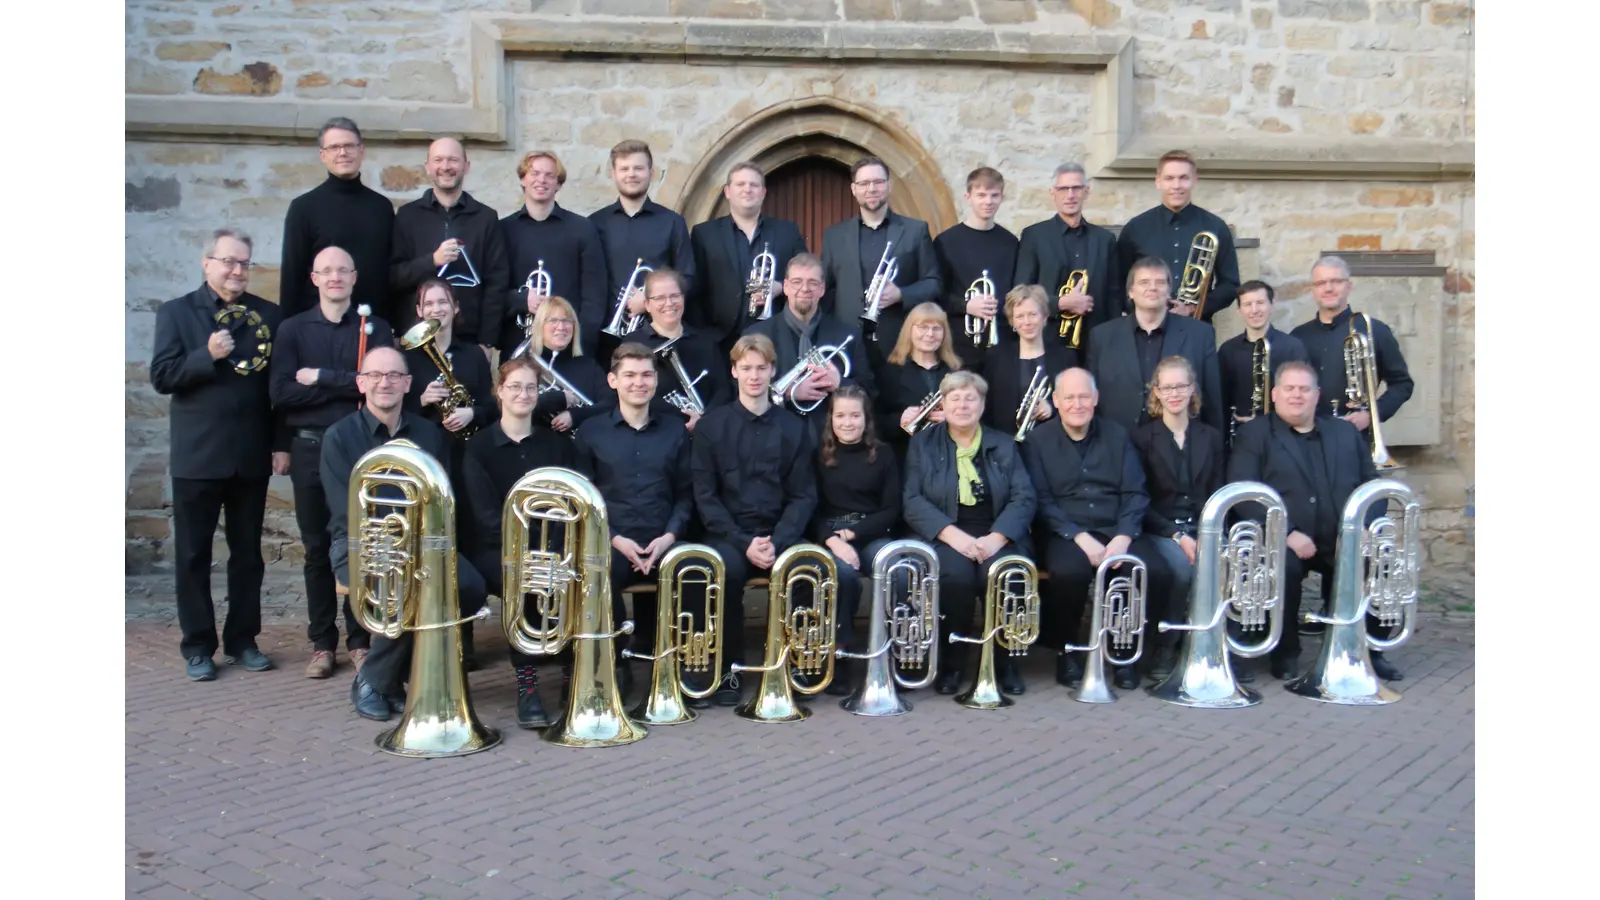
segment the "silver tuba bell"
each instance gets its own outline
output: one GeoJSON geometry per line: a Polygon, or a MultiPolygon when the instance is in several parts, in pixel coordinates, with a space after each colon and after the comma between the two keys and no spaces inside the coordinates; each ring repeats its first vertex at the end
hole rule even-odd
{"type": "Polygon", "coordinates": [[[936,674],[938,663],[939,581],[940,573],[937,555],[932,547],[920,541],[905,539],[888,542],[873,559],[872,605],[868,637],[869,653],[859,654],[836,650],[840,658],[868,660],[863,680],[858,690],[839,704],[843,709],[861,716],[895,716],[910,711],[912,704],[899,696],[897,687],[913,691],[930,685],[936,674]],[[909,579],[909,590],[903,602],[893,598],[895,575],[903,571],[909,579]],[[923,677],[913,681],[903,676],[898,669],[926,669],[923,677]]]}
{"type": "Polygon", "coordinates": [[[1087,646],[1065,645],[1065,651],[1085,651],[1089,653],[1081,686],[1072,695],[1075,700],[1087,703],[1112,703],[1118,697],[1111,689],[1107,675],[1107,664],[1119,667],[1134,665],[1142,655],[1144,644],[1144,627],[1147,602],[1147,567],[1139,557],[1128,554],[1106,556],[1099,566],[1095,578],[1090,630],[1091,638],[1087,646]],[[1113,569],[1121,563],[1128,567],[1124,573],[1112,575],[1113,569]]]}

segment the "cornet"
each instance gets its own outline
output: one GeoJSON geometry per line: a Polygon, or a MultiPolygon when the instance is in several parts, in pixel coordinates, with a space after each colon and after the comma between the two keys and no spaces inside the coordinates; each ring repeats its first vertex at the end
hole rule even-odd
{"type": "Polygon", "coordinates": [[[638,328],[643,319],[643,314],[627,315],[628,300],[634,290],[643,286],[643,277],[653,272],[652,268],[644,265],[640,257],[626,284],[618,295],[617,305],[608,324],[603,330],[605,334],[620,338],[638,328]]]}
{"type": "Polygon", "coordinates": [[[1381,470],[1391,470],[1403,468],[1392,460],[1383,440],[1376,402],[1379,381],[1375,365],[1375,345],[1373,341],[1370,321],[1365,314],[1351,312],[1349,333],[1343,344],[1347,404],[1350,409],[1367,411],[1370,419],[1372,458],[1374,466],[1381,470]],[[1356,328],[1356,317],[1361,316],[1366,325],[1365,332],[1356,328]]]}
{"type": "Polygon", "coordinates": [[[715,676],[708,687],[697,690],[681,678],[680,673],[719,673],[723,647],[723,609],[726,580],[723,560],[716,550],[704,544],[680,543],[674,546],[659,563],[657,625],[654,654],[644,654],[624,649],[622,657],[653,660],[651,684],[646,698],[630,714],[632,718],[650,725],[672,725],[693,721],[697,714],[684,703],[685,698],[706,699],[718,688],[715,676]],[[694,614],[683,609],[686,591],[698,583],[705,591],[705,610],[701,617],[702,628],[696,629],[694,614]]]}
{"type": "Polygon", "coordinates": [[[838,584],[837,565],[829,551],[816,544],[796,544],[778,556],[770,573],[770,603],[764,665],[754,666],[732,663],[731,672],[754,671],[763,673],[756,695],[735,710],[740,717],[763,723],[795,722],[809,717],[812,711],[797,704],[793,694],[814,695],[824,690],[833,680],[836,652],[836,607],[838,584]],[[811,585],[812,607],[794,606],[795,590],[804,585],[811,585]],[[793,674],[821,675],[817,683],[808,687],[794,679],[793,674]]]}
{"type": "Polygon", "coordinates": [[[1035,412],[1037,405],[1045,400],[1049,387],[1049,380],[1042,365],[1036,367],[1034,375],[1016,413],[1016,430],[1014,438],[1018,443],[1024,441],[1037,420],[1035,412]]]}
{"type": "Polygon", "coordinates": [[[1000,693],[995,673],[994,656],[997,647],[1014,656],[1023,655],[1038,638],[1040,625],[1040,603],[1037,568],[1031,560],[1019,554],[1012,554],[998,559],[990,569],[984,612],[983,638],[972,638],[952,633],[949,637],[951,643],[963,642],[979,644],[979,665],[972,689],[954,698],[957,703],[972,709],[998,709],[1014,706],[1014,700],[1000,693]]]}
{"type": "Polygon", "coordinates": [[[849,377],[851,373],[850,358],[844,349],[854,338],[850,334],[838,345],[826,345],[814,346],[787,372],[769,387],[773,405],[783,406],[788,401],[797,412],[808,413],[816,409],[826,398],[820,398],[807,407],[793,396],[795,390],[813,370],[820,370],[836,359],[843,361],[840,370],[841,378],[849,377]]]}
{"type": "MultiPolygon", "coordinates": [[[[988,319],[986,327],[984,319],[969,314],[964,319],[965,333],[973,339],[975,346],[995,347],[998,342],[998,326],[999,310],[996,315],[988,319]],[[985,331],[988,337],[985,342],[985,331]]],[[[974,280],[967,290],[964,299],[969,304],[978,297],[994,295],[996,288],[985,269],[979,279],[974,280]]]]}
{"type": "MultiPolygon", "coordinates": [[[[1084,316],[1080,314],[1060,313],[1061,322],[1058,334],[1069,348],[1078,349],[1081,343],[1084,316]]],[[[1080,290],[1087,290],[1088,276],[1087,270],[1078,269],[1072,271],[1058,292],[1058,299],[1080,290]]]]}
{"type": "Polygon", "coordinates": [[[1175,299],[1193,308],[1193,315],[1198,320],[1202,315],[1214,270],[1218,239],[1214,233],[1201,231],[1194,237],[1175,299]]]}
{"type": "Polygon", "coordinates": [[[915,434],[928,424],[932,412],[941,407],[944,396],[941,391],[935,391],[926,396],[909,424],[903,428],[909,434],[915,434]]]}
{"type": "Polygon", "coordinates": [[[864,294],[864,309],[860,317],[871,325],[863,326],[870,334],[873,341],[877,340],[876,333],[872,326],[876,325],[880,317],[882,296],[888,284],[892,283],[897,276],[898,270],[897,260],[891,258],[893,242],[886,242],[885,249],[869,285],[864,294]]]}
{"type": "Polygon", "coordinates": [[[1139,557],[1128,554],[1106,556],[1098,568],[1095,579],[1090,629],[1091,640],[1088,646],[1065,645],[1065,651],[1087,651],[1089,655],[1081,685],[1073,694],[1073,699],[1087,703],[1112,703],[1117,698],[1107,679],[1107,665],[1122,667],[1134,665],[1142,655],[1144,644],[1144,625],[1147,602],[1147,567],[1139,557]],[[1128,568],[1124,573],[1113,576],[1112,571],[1120,563],[1128,568]],[[1132,653],[1124,656],[1112,655],[1117,651],[1126,651],[1130,648],[1132,653]]]}
{"type": "Polygon", "coordinates": [[[915,540],[897,540],[884,545],[873,561],[872,604],[867,645],[875,649],[863,655],[837,650],[838,657],[868,660],[861,688],[840,703],[843,709],[862,716],[894,716],[910,711],[912,704],[899,696],[897,687],[912,691],[927,687],[936,676],[938,664],[939,570],[938,557],[931,546],[915,540]],[[893,586],[896,575],[903,571],[910,582],[904,602],[894,600],[893,586]],[[924,677],[913,681],[903,676],[899,670],[925,669],[924,677]]]}
{"type": "Polygon", "coordinates": [[[764,242],[762,252],[756,256],[752,263],[752,269],[746,285],[746,293],[750,298],[749,315],[752,320],[765,320],[770,318],[775,294],[776,260],[774,255],[770,253],[770,242],[764,242]]]}
{"type": "Polygon", "coordinates": [[[663,359],[674,373],[683,389],[682,391],[674,390],[665,395],[664,400],[685,414],[703,415],[707,411],[704,403],[694,386],[709,373],[706,369],[693,379],[689,378],[675,346],[681,337],[671,339],[654,351],[656,356],[663,359]]]}

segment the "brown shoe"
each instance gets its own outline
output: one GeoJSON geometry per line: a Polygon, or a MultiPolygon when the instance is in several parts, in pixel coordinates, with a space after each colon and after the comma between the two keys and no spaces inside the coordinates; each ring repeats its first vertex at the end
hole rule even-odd
{"type": "Polygon", "coordinates": [[[306,669],[306,677],[312,679],[325,679],[331,677],[335,668],[334,654],[329,651],[315,650],[306,669]]]}
{"type": "Polygon", "coordinates": [[[354,668],[359,673],[368,654],[368,650],[364,648],[358,648],[348,651],[354,668]]]}

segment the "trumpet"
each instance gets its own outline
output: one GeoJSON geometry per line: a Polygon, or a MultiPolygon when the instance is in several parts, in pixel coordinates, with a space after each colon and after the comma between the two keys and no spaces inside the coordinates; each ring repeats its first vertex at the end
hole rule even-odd
{"type": "Polygon", "coordinates": [[[930,545],[914,540],[897,540],[884,545],[873,561],[872,605],[867,645],[876,649],[862,655],[839,650],[838,657],[868,660],[863,683],[857,691],[839,704],[843,709],[862,716],[894,716],[910,711],[911,703],[898,695],[897,686],[910,691],[927,687],[935,677],[938,665],[939,571],[938,556],[930,545]],[[894,576],[904,570],[909,582],[906,600],[897,603],[892,596],[894,576]],[[923,677],[914,681],[902,676],[899,669],[926,669],[923,677]]]}
{"type": "Polygon", "coordinates": [[[795,722],[810,717],[811,711],[797,704],[793,694],[814,695],[824,690],[833,680],[836,652],[836,607],[838,584],[837,566],[830,552],[816,544],[796,544],[778,556],[770,572],[771,594],[764,665],[754,666],[732,663],[731,672],[756,671],[763,673],[757,694],[735,710],[740,717],[763,723],[795,722]],[[812,588],[812,607],[795,607],[793,598],[797,588],[807,585],[812,588]],[[795,679],[796,674],[821,677],[810,687],[795,679]]]}
{"type": "MultiPolygon", "coordinates": [[[[528,297],[537,297],[546,298],[553,295],[552,281],[543,264],[543,259],[538,259],[536,268],[530,272],[521,290],[528,297]]],[[[524,310],[516,315],[516,323],[525,330],[525,339],[512,353],[510,358],[517,358],[525,354],[532,345],[535,314],[524,310]]]]}
{"type": "Polygon", "coordinates": [[[1214,270],[1218,239],[1214,233],[1202,231],[1194,236],[1175,299],[1193,308],[1193,316],[1198,319],[1202,315],[1214,270]]]}
{"type": "Polygon", "coordinates": [[[878,322],[881,312],[882,295],[888,284],[893,282],[898,272],[898,261],[891,258],[893,242],[886,242],[885,249],[867,289],[864,294],[864,309],[860,318],[871,324],[863,327],[870,332],[872,340],[877,341],[876,332],[872,327],[878,322]]]}
{"type": "Polygon", "coordinates": [[[266,368],[272,354],[272,332],[258,313],[241,304],[229,304],[218,311],[214,317],[215,330],[232,333],[236,322],[243,320],[246,335],[235,343],[234,351],[225,359],[237,374],[246,375],[266,368]]]}
{"type": "MultiPolygon", "coordinates": [[[[999,316],[997,311],[996,315],[988,319],[987,326],[982,318],[968,314],[964,319],[965,333],[974,339],[974,346],[996,347],[998,340],[998,328],[997,324],[999,316]]],[[[974,280],[967,290],[964,299],[966,303],[971,303],[974,299],[984,296],[994,296],[996,287],[985,268],[979,279],[974,280]]]]}
{"type": "Polygon", "coordinates": [[[1343,358],[1345,369],[1346,398],[1349,409],[1368,411],[1371,424],[1371,452],[1374,466],[1383,471],[1403,468],[1392,460],[1382,437],[1381,426],[1376,405],[1377,390],[1379,382],[1375,365],[1375,347],[1369,318],[1365,314],[1351,312],[1349,332],[1343,343],[1343,358]],[[1365,322],[1365,333],[1356,328],[1357,315],[1365,322]]]}
{"type": "Polygon", "coordinates": [[[638,328],[642,321],[643,314],[627,315],[628,301],[633,291],[643,286],[643,277],[653,272],[653,268],[643,265],[643,258],[638,258],[627,283],[619,293],[616,307],[608,325],[602,330],[606,334],[620,338],[638,328]]]}
{"type": "Polygon", "coordinates": [[[776,260],[774,255],[770,253],[770,242],[764,242],[762,252],[753,260],[751,272],[746,285],[746,293],[750,298],[749,315],[752,320],[765,320],[770,318],[775,294],[776,260]]]}
{"type": "Polygon", "coordinates": [[[997,560],[991,568],[987,584],[983,638],[972,638],[952,633],[949,637],[951,643],[963,642],[979,644],[980,662],[972,689],[955,697],[957,703],[973,709],[998,709],[1013,706],[1014,701],[1000,693],[995,673],[994,656],[996,648],[1005,650],[1012,656],[1023,655],[1038,638],[1040,625],[1040,603],[1037,568],[1031,560],[1019,554],[1011,554],[997,560]]]}
{"type": "Polygon", "coordinates": [[[1028,434],[1037,421],[1035,410],[1038,404],[1044,401],[1048,393],[1049,381],[1043,366],[1038,365],[1016,413],[1016,430],[1014,438],[1017,442],[1025,441],[1028,434]]]}
{"type": "Polygon", "coordinates": [[[1072,695],[1075,700],[1088,703],[1112,703],[1117,695],[1111,690],[1106,674],[1107,665],[1122,667],[1134,665],[1142,655],[1144,644],[1144,624],[1147,605],[1147,567],[1139,557],[1128,554],[1117,554],[1105,558],[1097,569],[1090,626],[1091,642],[1086,646],[1065,645],[1065,651],[1087,651],[1089,655],[1082,684],[1072,695]],[[1126,573],[1114,576],[1110,574],[1120,563],[1130,566],[1126,573]],[[1131,655],[1119,657],[1112,654],[1117,650],[1125,651],[1132,647],[1131,655]]]}
{"type": "Polygon", "coordinates": [[[910,424],[903,427],[906,432],[913,435],[926,426],[933,411],[941,407],[944,394],[939,391],[934,391],[926,396],[914,416],[910,424]]]}
{"type": "MultiPolygon", "coordinates": [[[[1058,336],[1063,338],[1068,348],[1079,349],[1081,342],[1084,316],[1079,314],[1062,313],[1058,336]]],[[[1066,281],[1058,291],[1058,299],[1080,290],[1087,290],[1088,274],[1084,268],[1071,271],[1066,281]]]]}
{"type": "Polygon", "coordinates": [[[718,551],[704,544],[680,543],[674,546],[659,563],[657,626],[654,654],[645,654],[624,649],[622,657],[653,660],[651,684],[647,696],[630,714],[633,719],[652,725],[672,725],[693,721],[697,714],[684,703],[684,698],[707,699],[718,688],[715,679],[706,688],[697,690],[681,678],[680,673],[718,673],[723,649],[723,608],[726,583],[724,563],[718,551]],[[696,584],[704,587],[706,608],[701,618],[703,628],[696,630],[694,615],[683,609],[686,590],[696,584]]]}
{"type": "Polygon", "coordinates": [[[694,386],[709,373],[706,369],[693,379],[689,378],[674,345],[682,338],[672,338],[653,352],[663,359],[672,370],[682,386],[682,391],[672,391],[665,396],[664,400],[685,414],[702,415],[707,411],[704,403],[694,386]]]}
{"type": "Polygon", "coordinates": [[[814,410],[822,403],[824,398],[820,398],[807,407],[793,396],[795,390],[815,368],[819,370],[836,359],[842,360],[841,377],[849,377],[851,373],[850,358],[844,349],[854,338],[850,335],[837,345],[814,346],[787,372],[770,386],[771,399],[774,405],[782,406],[786,401],[791,402],[797,412],[808,413],[814,410]]]}
{"type": "MultiPolygon", "coordinates": [[[[472,407],[473,399],[465,388],[453,374],[453,366],[438,346],[437,336],[442,327],[438,320],[424,319],[409,329],[402,337],[400,342],[403,349],[410,350],[421,349],[440,372],[435,381],[448,388],[448,394],[439,404],[440,420],[448,419],[457,409],[472,407]]],[[[456,433],[460,437],[465,438],[478,430],[479,424],[475,421],[456,433]]]]}

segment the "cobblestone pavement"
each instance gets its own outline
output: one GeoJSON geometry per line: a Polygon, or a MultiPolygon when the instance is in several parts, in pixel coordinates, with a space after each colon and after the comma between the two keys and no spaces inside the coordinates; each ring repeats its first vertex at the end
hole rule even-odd
{"type": "MultiPolygon", "coordinates": [[[[268,580],[267,626],[260,642],[280,668],[258,675],[223,666],[214,684],[184,680],[167,578],[130,579],[126,639],[126,883],[129,896],[235,898],[818,897],[1177,897],[1454,898],[1474,895],[1473,637],[1469,620],[1429,611],[1410,644],[1390,655],[1406,672],[1401,703],[1377,710],[1334,707],[1292,696],[1262,671],[1263,704],[1241,711],[1200,711],[1169,706],[1136,691],[1105,707],[1075,703],[1053,681],[1048,656],[1036,650],[1024,667],[1030,690],[1009,710],[979,713],[929,691],[915,692],[910,715],[879,721],[846,714],[832,697],[818,697],[807,722],[763,726],[716,707],[686,726],[659,727],[630,747],[586,751],[553,747],[514,725],[514,683],[497,629],[480,627],[473,697],[479,717],[505,734],[502,745],[468,758],[422,761],[389,758],[372,747],[383,726],[359,719],[350,707],[348,661],[330,682],[300,676],[309,655],[295,579],[268,580]]],[[[543,699],[553,709],[560,677],[546,678],[543,699]]]]}

